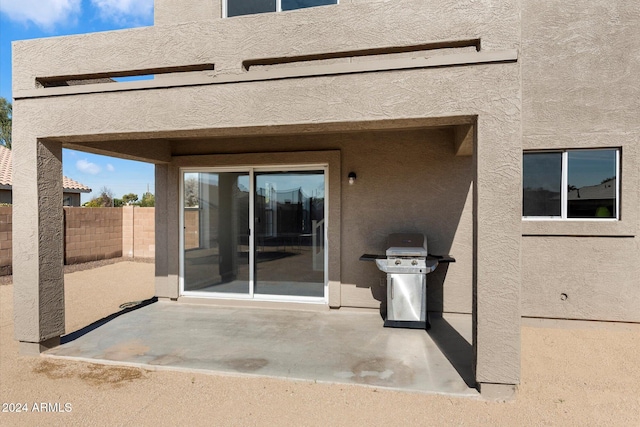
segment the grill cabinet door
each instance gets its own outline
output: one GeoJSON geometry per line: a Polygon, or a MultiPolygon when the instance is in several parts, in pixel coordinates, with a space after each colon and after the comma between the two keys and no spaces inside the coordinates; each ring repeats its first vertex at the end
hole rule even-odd
{"type": "Polygon", "coordinates": [[[426,321],[426,278],[424,274],[387,274],[387,319],[397,321],[426,321]]]}

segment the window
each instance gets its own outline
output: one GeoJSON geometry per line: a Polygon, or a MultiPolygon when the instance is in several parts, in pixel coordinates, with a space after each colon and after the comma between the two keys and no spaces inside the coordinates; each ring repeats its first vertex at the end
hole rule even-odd
{"type": "Polygon", "coordinates": [[[592,150],[580,150],[529,152],[523,153],[523,217],[562,219],[619,219],[619,167],[620,149],[594,149],[592,150]]]}
{"type": "Polygon", "coordinates": [[[327,5],[337,4],[339,0],[225,0],[226,10],[225,16],[228,17],[269,12],[284,11],[327,5]]]}

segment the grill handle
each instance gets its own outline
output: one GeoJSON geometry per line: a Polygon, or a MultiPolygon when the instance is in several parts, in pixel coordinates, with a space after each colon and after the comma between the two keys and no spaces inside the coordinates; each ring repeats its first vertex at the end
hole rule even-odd
{"type": "Polygon", "coordinates": [[[392,276],[390,279],[390,289],[391,299],[395,298],[394,297],[394,291],[393,282],[394,280],[392,276]]]}

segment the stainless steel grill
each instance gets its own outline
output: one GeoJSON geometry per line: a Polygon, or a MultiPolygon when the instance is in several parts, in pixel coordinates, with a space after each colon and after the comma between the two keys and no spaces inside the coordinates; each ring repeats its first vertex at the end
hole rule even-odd
{"type": "Polygon", "coordinates": [[[387,274],[387,290],[386,319],[383,326],[428,329],[429,323],[427,311],[426,274],[433,272],[437,267],[439,262],[454,262],[453,258],[448,257],[428,256],[427,241],[425,234],[415,234],[401,233],[388,235],[388,247],[384,256],[372,255],[363,255],[360,260],[375,260],[378,269],[387,274]]]}

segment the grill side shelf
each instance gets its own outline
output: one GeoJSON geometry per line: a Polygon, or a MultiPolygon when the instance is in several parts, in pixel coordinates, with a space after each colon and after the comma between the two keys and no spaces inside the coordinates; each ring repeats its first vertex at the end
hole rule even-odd
{"type": "Polygon", "coordinates": [[[360,256],[359,260],[362,261],[374,261],[378,259],[383,259],[388,258],[384,255],[372,254],[364,254],[360,256]]]}
{"type": "MultiPolygon", "coordinates": [[[[437,255],[429,254],[427,259],[431,259],[436,260],[440,263],[451,263],[456,262],[455,258],[449,255],[437,255]]],[[[372,262],[378,259],[384,259],[388,257],[386,255],[372,254],[362,254],[359,259],[361,261],[370,261],[372,262]]]]}
{"type": "Polygon", "coordinates": [[[455,258],[454,258],[449,255],[437,255],[429,254],[427,258],[428,259],[433,259],[438,261],[438,263],[451,263],[456,262],[455,258]]]}

